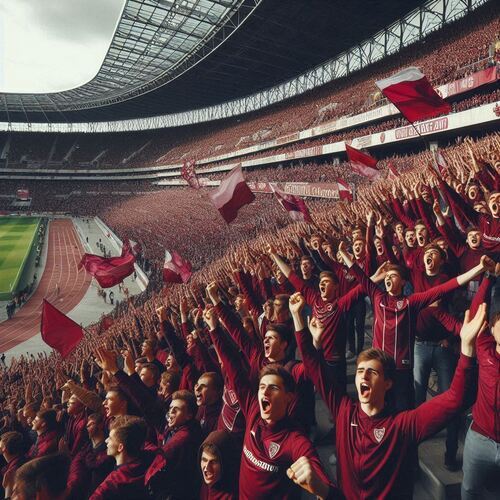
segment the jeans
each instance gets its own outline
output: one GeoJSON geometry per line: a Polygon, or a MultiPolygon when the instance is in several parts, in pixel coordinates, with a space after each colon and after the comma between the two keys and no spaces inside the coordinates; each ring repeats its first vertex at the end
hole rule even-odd
{"type": "Polygon", "coordinates": [[[466,438],[464,447],[463,464],[462,500],[494,498],[500,498],[500,481],[498,481],[498,475],[500,472],[500,443],[499,443],[469,428],[466,438]],[[488,494],[484,491],[487,484],[488,494]]]}
{"type": "Polygon", "coordinates": [[[348,321],[348,334],[347,338],[349,351],[355,354],[359,354],[363,349],[364,345],[365,327],[366,305],[364,298],[361,298],[354,303],[349,312],[348,321]]]}
{"type": "MultiPolygon", "coordinates": [[[[457,357],[451,348],[441,347],[437,342],[423,341],[416,340],[414,350],[414,366],[415,404],[417,406],[425,402],[430,373],[432,368],[436,370],[438,377],[438,392],[441,393],[450,388],[457,362],[457,357]]],[[[459,416],[452,419],[447,426],[446,453],[450,458],[455,458],[458,446],[458,438],[460,423],[460,418],[459,416]]]]}

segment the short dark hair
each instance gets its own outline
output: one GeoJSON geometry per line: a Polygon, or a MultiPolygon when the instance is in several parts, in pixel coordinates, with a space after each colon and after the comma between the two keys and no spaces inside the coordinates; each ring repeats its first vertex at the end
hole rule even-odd
{"type": "Polygon", "coordinates": [[[424,256],[427,251],[435,250],[434,251],[438,252],[441,257],[442,261],[446,260],[446,254],[443,250],[437,243],[431,242],[424,247],[424,256]]]}
{"type": "Polygon", "coordinates": [[[149,345],[153,351],[153,352],[157,352],[158,350],[158,343],[156,339],[154,338],[148,338],[144,340],[143,343],[149,345]]]}
{"type": "Polygon", "coordinates": [[[175,391],[179,388],[180,382],[180,377],[178,373],[170,371],[164,371],[161,375],[161,381],[164,383],[170,383],[171,386],[173,391],[175,391]]]}
{"type": "Polygon", "coordinates": [[[321,271],[319,275],[319,279],[321,282],[321,279],[326,277],[331,279],[336,283],[338,283],[338,280],[336,276],[333,272],[329,271],[321,271]]]}
{"type": "Polygon", "coordinates": [[[283,323],[270,323],[269,325],[268,323],[266,330],[276,332],[279,336],[281,340],[286,342],[289,346],[292,338],[292,333],[290,329],[290,327],[283,323]]]}
{"type": "Polygon", "coordinates": [[[388,264],[386,267],[386,273],[390,271],[394,271],[398,273],[403,280],[408,280],[408,275],[407,271],[403,267],[396,264],[388,264]]]}
{"type": "Polygon", "coordinates": [[[110,430],[114,430],[115,438],[121,443],[122,443],[127,453],[128,454],[134,457],[138,455],[142,449],[146,438],[147,428],[146,422],[142,418],[128,415],[116,417],[110,426],[110,430]]]}
{"type": "Polygon", "coordinates": [[[54,454],[34,459],[21,466],[16,472],[15,483],[22,483],[22,489],[24,494],[28,499],[35,498],[37,493],[43,489],[47,491],[48,496],[52,498],[62,495],[65,491],[69,474],[70,462],[69,456],[61,453],[54,454]]]}
{"type": "Polygon", "coordinates": [[[482,231],[476,226],[468,226],[466,230],[466,235],[467,235],[471,232],[478,232],[482,233],[482,231]]]}
{"type": "Polygon", "coordinates": [[[177,399],[185,402],[189,412],[193,418],[197,415],[198,408],[195,395],[191,392],[187,390],[179,390],[174,392],[172,396],[172,401],[177,399]]]}
{"type": "Polygon", "coordinates": [[[149,363],[149,362],[142,365],[141,370],[143,369],[147,369],[151,371],[153,375],[155,382],[158,382],[160,375],[159,368],[153,363],[149,363]]]}
{"type": "Polygon", "coordinates": [[[95,412],[95,413],[90,414],[87,419],[87,420],[91,420],[95,422],[95,423],[99,425],[104,424],[104,417],[102,413],[95,412]]]}
{"type": "Polygon", "coordinates": [[[202,373],[198,379],[198,380],[203,377],[209,377],[211,380],[216,390],[222,393],[222,392],[224,388],[224,381],[220,374],[216,372],[212,371],[213,372],[206,372],[202,373]]]}
{"type": "Polygon", "coordinates": [[[381,349],[370,348],[361,352],[358,356],[357,360],[356,365],[363,361],[374,360],[378,360],[382,364],[384,373],[384,378],[394,381],[396,372],[396,366],[393,358],[381,349]]]}
{"type": "Polygon", "coordinates": [[[46,425],[47,431],[52,431],[58,428],[57,415],[56,410],[52,409],[47,409],[38,411],[36,416],[40,419],[44,421],[46,425]]]}
{"type": "Polygon", "coordinates": [[[314,265],[314,261],[313,258],[309,255],[302,255],[300,259],[301,264],[304,260],[306,260],[310,261],[311,264],[314,265]]]}
{"type": "Polygon", "coordinates": [[[287,294],[278,294],[273,298],[276,300],[278,300],[282,302],[287,303],[289,299],[289,295],[287,294]]]}
{"type": "Polygon", "coordinates": [[[281,378],[286,392],[295,392],[296,385],[294,380],[291,374],[282,366],[276,363],[272,363],[263,367],[260,371],[259,376],[259,382],[265,375],[273,375],[277,376],[281,378]]]}
{"type": "Polygon", "coordinates": [[[19,455],[26,451],[26,447],[25,442],[23,436],[20,432],[14,431],[3,433],[0,439],[2,441],[5,448],[8,454],[15,456],[19,455]]]}

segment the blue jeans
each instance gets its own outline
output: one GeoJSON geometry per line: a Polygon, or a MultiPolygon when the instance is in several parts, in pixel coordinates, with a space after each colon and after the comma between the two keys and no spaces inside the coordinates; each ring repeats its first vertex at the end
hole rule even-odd
{"type": "Polygon", "coordinates": [[[494,498],[500,498],[500,481],[498,481],[498,475],[500,472],[500,443],[499,443],[469,428],[465,441],[463,459],[463,465],[462,500],[494,498]],[[488,494],[485,490],[485,484],[487,484],[488,494]]]}
{"type": "MultiPolygon", "coordinates": [[[[437,342],[423,341],[416,340],[414,350],[414,373],[415,395],[415,405],[417,406],[425,402],[430,373],[432,368],[436,370],[438,378],[438,392],[441,393],[445,391],[450,387],[453,377],[457,362],[457,357],[451,348],[441,347],[437,342]]],[[[456,454],[458,446],[458,438],[460,423],[460,417],[456,417],[447,425],[446,453],[450,458],[454,458],[456,454]]]]}

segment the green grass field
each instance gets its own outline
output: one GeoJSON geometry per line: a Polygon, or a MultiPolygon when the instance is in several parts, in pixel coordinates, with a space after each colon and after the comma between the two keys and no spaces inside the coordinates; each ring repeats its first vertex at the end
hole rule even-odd
{"type": "Polygon", "coordinates": [[[29,217],[0,217],[0,297],[10,293],[16,286],[21,273],[24,261],[28,253],[39,222],[39,218],[29,217]]]}

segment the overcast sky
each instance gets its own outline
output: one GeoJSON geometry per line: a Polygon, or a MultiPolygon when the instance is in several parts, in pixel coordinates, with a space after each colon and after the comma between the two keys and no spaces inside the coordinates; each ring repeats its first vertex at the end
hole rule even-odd
{"type": "Polygon", "coordinates": [[[61,91],[79,86],[93,78],[101,65],[110,43],[125,0],[0,0],[0,92],[23,92],[28,93],[61,91]]]}

